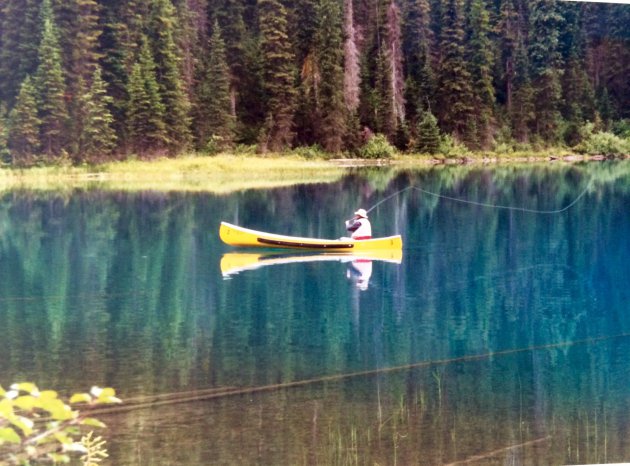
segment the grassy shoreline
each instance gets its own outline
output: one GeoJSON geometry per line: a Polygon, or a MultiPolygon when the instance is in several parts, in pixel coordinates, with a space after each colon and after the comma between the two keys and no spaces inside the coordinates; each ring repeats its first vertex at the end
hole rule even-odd
{"type": "Polygon", "coordinates": [[[15,189],[45,190],[65,190],[78,188],[135,191],[151,190],[158,191],[195,191],[222,194],[248,189],[272,188],[307,183],[329,183],[340,179],[349,167],[386,166],[402,169],[428,167],[443,164],[495,164],[557,162],[571,163],[603,159],[603,157],[578,155],[569,151],[551,150],[537,153],[516,153],[506,154],[480,153],[457,158],[442,158],[425,155],[402,155],[389,159],[309,159],[295,155],[248,156],[225,154],[214,156],[187,155],[176,158],[164,158],[148,161],[131,160],[88,166],[52,166],[23,169],[0,168],[0,190],[5,191],[15,189]]]}

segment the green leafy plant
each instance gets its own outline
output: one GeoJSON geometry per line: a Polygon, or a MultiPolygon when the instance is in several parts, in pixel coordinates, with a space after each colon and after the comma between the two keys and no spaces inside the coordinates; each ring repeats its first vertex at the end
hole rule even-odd
{"type": "Polygon", "coordinates": [[[578,152],[593,155],[616,156],[630,155],[630,139],[620,137],[612,133],[601,131],[595,131],[593,123],[588,123],[581,129],[582,141],[574,148],[578,152]]]}
{"type": "Polygon", "coordinates": [[[460,143],[454,138],[448,134],[444,134],[441,138],[440,143],[436,152],[448,158],[453,158],[469,156],[471,152],[464,145],[460,143]]]}
{"type": "Polygon", "coordinates": [[[359,150],[359,155],[361,158],[372,159],[385,159],[393,157],[397,150],[390,144],[385,135],[381,134],[376,134],[368,140],[366,144],[359,150]]]}
{"type": "Polygon", "coordinates": [[[91,433],[79,440],[82,429],[106,426],[96,418],[85,416],[71,406],[78,405],[91,406],[121,402],[112,388],[93,387],[89,393],[79,393],[72,395],[67,402],[60,398],[56,391],[48,390],[40,391],[35,384],[28,382],[12,384],[8,391],[0,386],[0,464],[31,464],[31,462],[46,461],[56,463],[69,463],[71,454],[84,454],[84,466],[93,466],[106,456],[103,440],[98,437],[92,440],[91,433]]]}
{"type": "Polygon", "coordinates": [[[314,145],[297,147],[294,151],[296,154],[306,159],[325,159],[330,158],[330,154],[324,151],[324,149],[320,145],[316,144],[314,145]]]}

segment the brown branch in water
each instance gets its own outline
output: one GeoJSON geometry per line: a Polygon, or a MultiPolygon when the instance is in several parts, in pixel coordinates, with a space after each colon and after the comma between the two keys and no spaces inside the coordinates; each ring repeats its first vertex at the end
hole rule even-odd
{"type": "Polygon", "coordinates": [[[482,454],[472,456],[464,460],[457,461],[446,464],[443,466],[454,466],[468,464],[476,462],[490,458],[510,451],[516,449],[532,446],[537,444],[542,443],[548,442],[551,438],[551,436],[546,436],[541,438],[522,443],[521,444],[513,445],[495,450],[482,454]]]}

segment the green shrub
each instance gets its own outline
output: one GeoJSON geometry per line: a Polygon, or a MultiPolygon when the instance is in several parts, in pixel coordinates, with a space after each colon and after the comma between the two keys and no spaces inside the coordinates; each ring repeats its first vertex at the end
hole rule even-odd
{"type": "Polygon", "coordinates": [[[234,148],[233,150],[235,155],[256,155],[257,153],[257,145],[255,144],[237,144],[234,148]]]}
{"type": "Polygon", "coordinates": [[[424,112],[424,114],[417,127],[417,133],[416,148],[419,152],[433,154],[439,151],[441,140],[440,130],[439,129],[437,119],[430,111],[424,112]]]}
{"type": "Polygon", "coordinates": [[[385,159],[393,157],[396,153],[396,149],[392,146],[383,134],[376,134],[370,138],[367,142],[359,151],[359,155],[361,158],[372,159],[385,159]]]}
{"type": "Polygon", "coordinates": [[[617,156],[630,155],[630,139],[621,137],[609,132],[602,131],[594,132],[594,124],[588,123],[581,129],[582,141],[574,148],[577,152],[592,155],[617,156]]]}
{"type": "Polygon", "coordinates": [[[630,139],[630,119],[625,119],[617,121],[613,124],[613,133],[621,138],[630,139]]]}
{"type": "Polygon", "coordinates": [[[451,135],[445,133],[442,137],[439,145],[437,151],[437,153],[441,154],[448,158],[452,158],[463,157],[470,155],[470,151],[467,147],[455,140],[451,135]]]}
{"type": "Polygon", "coordinates": [[[316,144],[311,146],[303,146],[297,147],[294,151],[296,154],[306,159],[325,159],[330,158],[330,154],[324,151],[320,145],[316,144]]]}
{"type": "Polygon", "coordinates": [[[221,152],[225,147],[224,141],[222,136],[212,134],[206,143],[203,149],[203,153],[207,155],[215,155],[221,152]]]}

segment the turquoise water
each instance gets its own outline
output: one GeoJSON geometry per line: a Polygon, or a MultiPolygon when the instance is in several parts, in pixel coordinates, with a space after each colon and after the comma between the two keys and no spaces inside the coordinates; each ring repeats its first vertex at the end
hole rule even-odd
{"type": "Polygon", "coordinates": [[[0,385],[23,379],[64,392],[85,390],[92,385],[115,386],[121,398],[131,401],[128,411],[103,414],[111,459],[115,465],[288,464],[455,464],[474,459],[477,464],[579,464],[630,461],[630,194],[630,163],[603,163],[571,166],[469,168],[443,167],[422,171],[356,170],[337,183],[223,195],[148,192],[133,194],[89,190],[66,193],[11,192],[2,195],[0,219],[0,385]],[[338,257],[240,256],[240,269],[220,270],[240,252],[221,243],[217,231],[221,220],[260,230],[293,235],[334,238],[344,235],[343,222],[358,207],[368,208],[410,185],[457,199],[544,211],[559,210],[579,198],[571,208],[556,214],[533,213],[461,203],[407,189],[370,211],[375,236],[401,233],[405,244],[401,260],[354,261],[338,257]]]}

